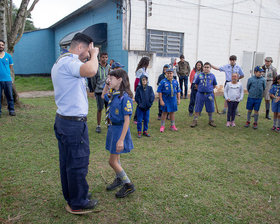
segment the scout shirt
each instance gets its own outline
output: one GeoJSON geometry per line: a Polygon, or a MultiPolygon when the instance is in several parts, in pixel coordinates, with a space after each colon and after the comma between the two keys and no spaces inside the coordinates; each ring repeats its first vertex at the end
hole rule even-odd
{"type": "Polygon", "coordinates": [[[280,97],[280,84],[273,84],[269,92],[271,93],[269,94],[272,94],[276,97],[280,97]]]}
{"type": "Polygon", "coordinates": [[[220,67],[219,66],[219,71],[221,71],[225,72],[226,77],[226,81],[229,82],[231,81],[231,78],[233,73],[237,73],[239,76],[240,79],[240,76],[244,76],[244,74],[240,66],[236,65],[232,66],[229,64],[228,64],[220,67]]]}
{"type": "Polygon", "coordinates": [[[212,93],[214,89],[214,86],[218,85],[214,74],[210,73],[206,74],[204,73],[200,73],[196,79],[194,83],[197,85],[198,85],[198,92],[203,93],[212,93]]]}

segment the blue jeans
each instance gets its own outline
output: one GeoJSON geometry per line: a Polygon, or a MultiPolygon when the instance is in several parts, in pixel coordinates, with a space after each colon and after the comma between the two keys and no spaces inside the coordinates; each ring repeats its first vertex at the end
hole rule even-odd
{"type": "Polygon", "coordinates": [[[184,86],[185,92],[184,96],[187,97],[188,89],[188,76],[179,76],[179,80],[181,92],[181,96],[183,96],[183,83],[184,81],[184,86]]]}
{"type": "Polygon", "coordinates": [[[138,106],[137,108],[137,128],[138,132],[142,132],[142,122],[144,119],[144,126],[143,131],[147,131],[148,129],[149,118],[150,110],[141,110],[138,106]]]}
{"type": "Polygon", "coordinates": [[[88,171],[89,158],[90,152],[89,146],[88,129],[86,121],[77,121],[67,120],[56,116],[54,127],[55,134],[58,141],[59,152],[60,172],[61,181],[63,194],[65,199],[71,208],[75,210],[80,209],[86,206],[89,201],[87,197],[89,187],[87,183],[86,178],[88,171]]]}
{"type": "Polygon", "coordinates": [[[196,99],[197,89],[195,89],[195,84],[192,84],[191,87],[190,104],[189,102],[189,113],[191,113],[191,115],[194,111],[195,101],[196,99]]]}
{"type": "MultiPolygon", "coordinates": [[[[8,108],[9,112],[14,112],[14,103],[12,87],[12,81],[0,81],[0,100],[2,96],[2,90],[4,90],[4,93],[7,99],[8,108]]],[[[1,113],[1,99],[0,101],[0,115],[1,113]]]]}

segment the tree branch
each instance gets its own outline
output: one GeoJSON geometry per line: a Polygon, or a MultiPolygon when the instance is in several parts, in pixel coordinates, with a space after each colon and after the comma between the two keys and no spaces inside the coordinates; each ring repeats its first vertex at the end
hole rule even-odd
{"type": "Polygon", "coordinates": [[[15,46],[17,43],[18,43],[22,36],[24,32],[25,26],[25,21],[23,25],[18,32],[18,34],[14,43],[15,46]]]}
{"type": "Polygon", "coordinates": [[[35,6],[39,1],[40,0],[34,0],[34,1],[30,7],[27,11],[27,17],[29,15],[34,8],[35,6]]]}

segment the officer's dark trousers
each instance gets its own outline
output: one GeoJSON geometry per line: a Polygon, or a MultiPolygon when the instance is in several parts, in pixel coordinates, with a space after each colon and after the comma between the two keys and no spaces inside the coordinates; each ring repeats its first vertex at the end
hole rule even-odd
{"type": "Polygon", "coordinates": [[[158,111],[158,117],[161,117],[162,113],[160,102],[160,99],[158,99],[158,109],[159,113],[158,111]]]}
{"type": "Polygon", "coordinates": [[[189,104],[189,113],[193,113],[194,111],[195,102],[197,91],[197,89],[195,89],[195,84],[192,84],[191,87],[190,103],[189,104]]]}
{"type": "Polygon", "coordinates": [[[142,132],[142,122],[144,119],[144,127],[143,131],[147,131],[148,129],[149,118],[150,110],[141,110],[138,106],[137,108],[137,128],[138,132],[142,132]]]}
{"type": "Polygon", "coordinates": [[[65,200],[66,200],[71,208],[75,210],[80,209],[87,205],[88,201],[87,196],[89,187],[86,180],[86,176],[88,171],[89,157],[90,152],[89,148],[88,129],[86,121],[77,121],[67,120],[56,116],[54,128],[56,137],[58,141],[59,152],[60,170],[62,189],[65,200]]]}

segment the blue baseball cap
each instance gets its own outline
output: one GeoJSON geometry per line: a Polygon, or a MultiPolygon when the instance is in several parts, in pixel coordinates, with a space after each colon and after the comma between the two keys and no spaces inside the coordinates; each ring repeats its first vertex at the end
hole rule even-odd
{"type": "Polygon", "coordinates": [[[164,67],[164,68],[168,68],[169,66],[169,64],[165,64],[164,67]]]}
{"type": "Polygon", "coordinates": [[[166,72],[174,72],[174,71],[173,67],[169,65],[167,69],[166,68],[166,72]]]}
{"type": "Polygon", "coordinates": [[[117,68],[121,68],[126,67],[118,62],[114,62],[111,67],[113,69],[117,68]]]}
{"type": "Polygon", "coordinates": [[[255,73],[256,72],[260,71],[258,72],[264,72],[263,68],[260,66],[256,66],[254,69],[255,73]]]}

